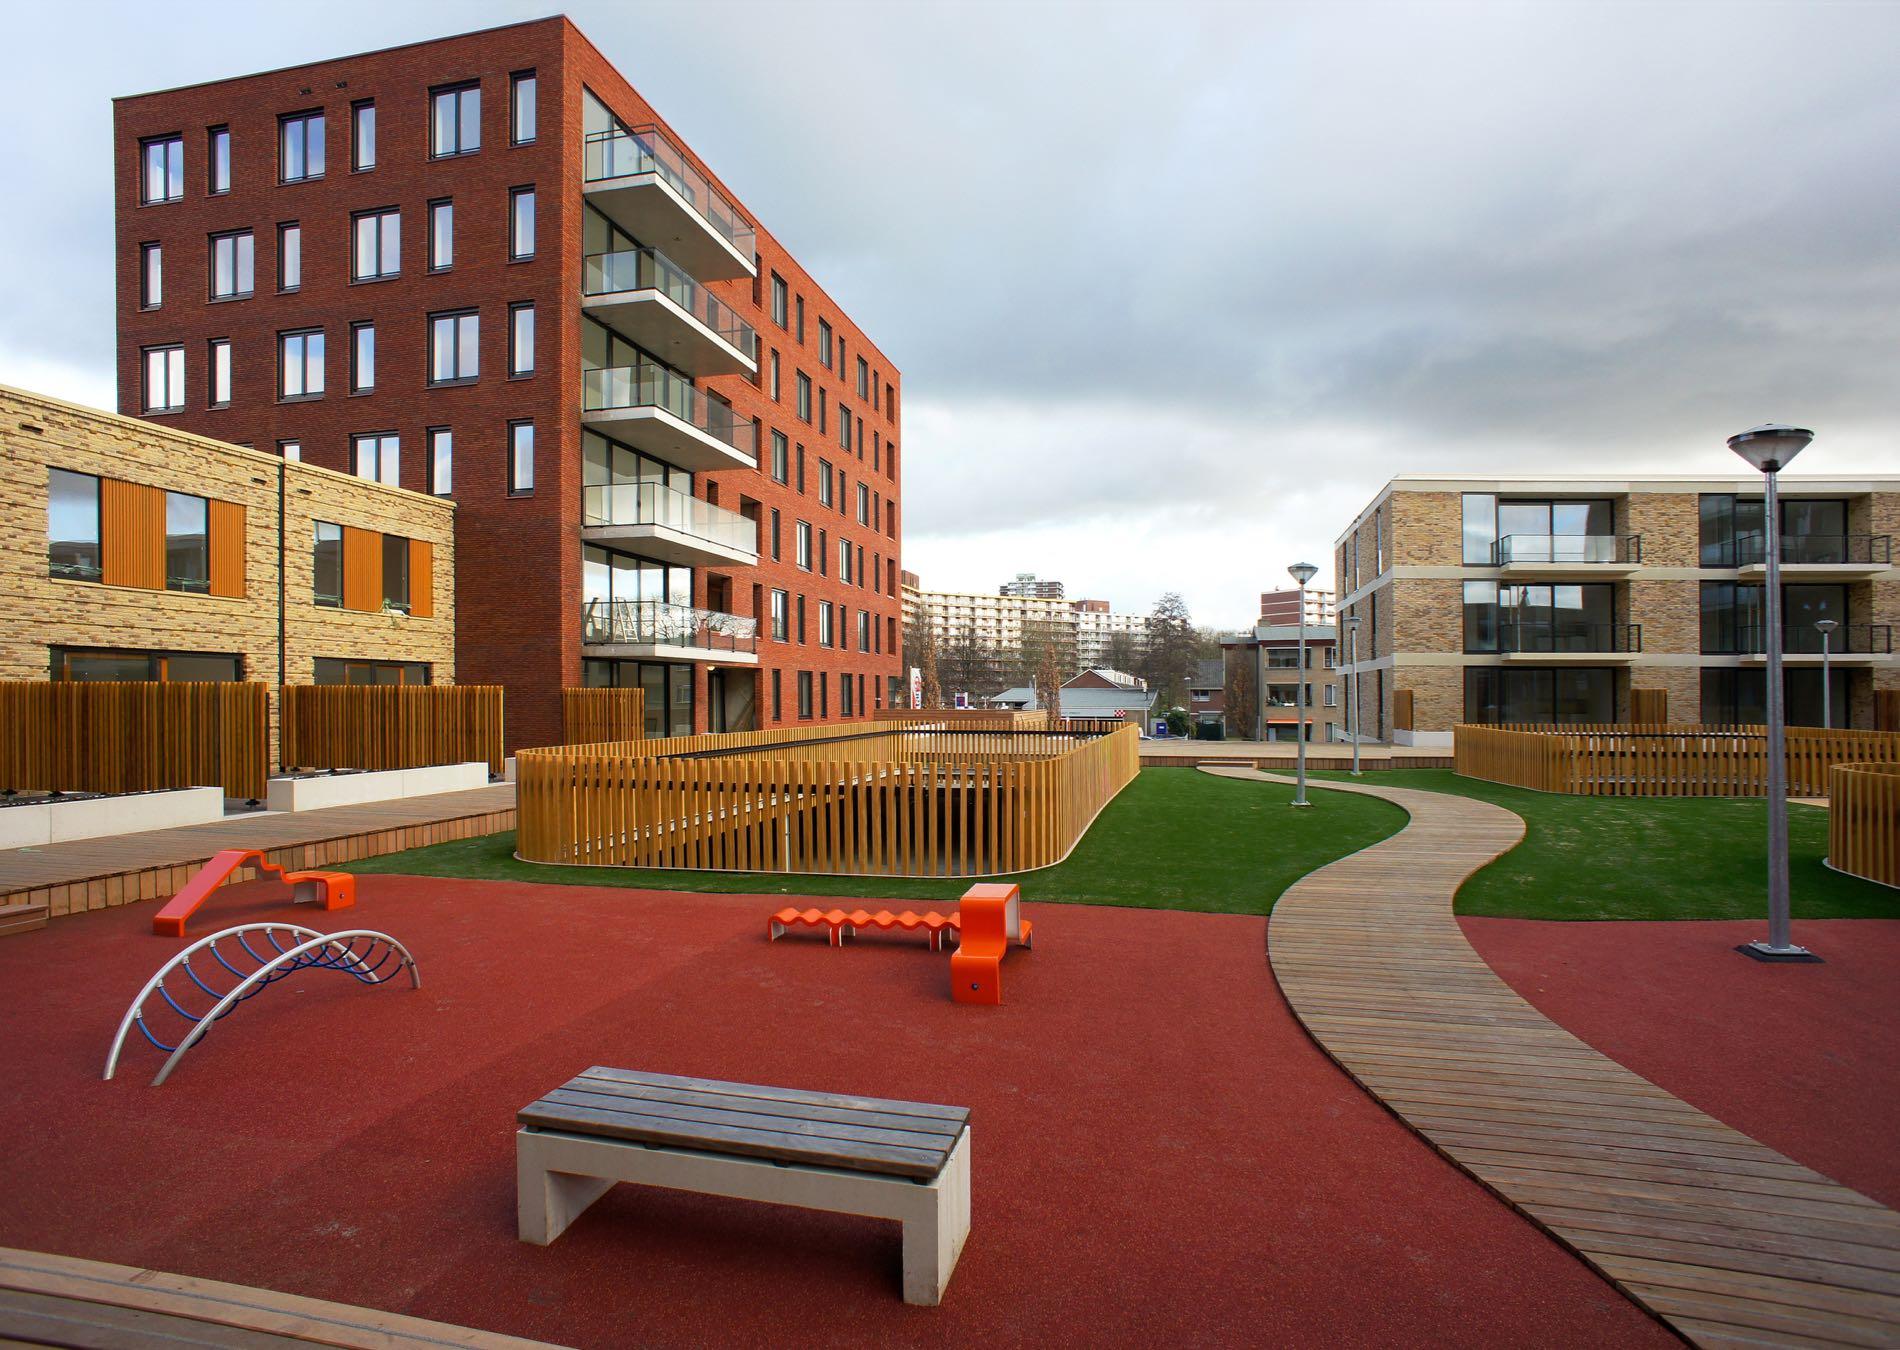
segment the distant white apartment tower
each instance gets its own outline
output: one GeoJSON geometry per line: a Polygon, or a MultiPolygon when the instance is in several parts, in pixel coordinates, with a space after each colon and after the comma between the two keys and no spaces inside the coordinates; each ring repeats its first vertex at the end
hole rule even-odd
{"type": "Polygon", "coordinates": [[[1064,585],[1060,580],[1039,579],[1034,572],[1020,572],[1013,581],[1003,583],[999,588],[999,595],[1008,597],[1061,600],[1064,596],[1064,585]]]}

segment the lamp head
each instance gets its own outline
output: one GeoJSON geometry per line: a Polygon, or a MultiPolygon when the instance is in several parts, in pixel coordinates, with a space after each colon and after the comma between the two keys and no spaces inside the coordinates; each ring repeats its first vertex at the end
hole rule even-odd
{"type": "Polygon", "coordinates": [[[1727,442],[1729,448],[1761,472],[1776,472],[1786,467],[1798,453],[1808,445],[1814,436],[1810,430],[1781,424],[1765,424],[1730,437],[1727,442]]]}
{"type": "Polygon", "coordinates": [[[1357,615],[1348,615],[1341,620],[1349,634],[1355,634],[1359,627],[1362,621],[1361,617],[1357,615]]]}
{"type": "Polygon", "coordinates": [[[1315,565],[1305,562],[1299,562],[1292,565],[1287,569],[1290,576],[1294,578],[1302,591],[1319,570],[1315,565]]]}
{"type": "Polygon", "coordinates": [[[1815,621],[1814,627],[1824,635],[1831,635],[1839,626],[1836,620],[1825,619],[1815,621]]]}

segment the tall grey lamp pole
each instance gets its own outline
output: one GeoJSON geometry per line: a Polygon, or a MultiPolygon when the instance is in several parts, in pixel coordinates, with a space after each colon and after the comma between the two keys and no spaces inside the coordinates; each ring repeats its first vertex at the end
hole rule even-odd
{"type": "Polygon", "coordinates": [[[1356,668],[1356,636],[1361,620],[1356,614],[1350,614],[1343,619],[1347,635],[1347,663],[1348,733],[1352,743],[1352,776],[1361,776],[1357,705],[1358,679],[1356,668]]]}
{"type": "Polygon", "coordinates": [[[1297,762],[1295,807],[1307,807],[1311,805],[1306,796],[1306,713],[1308,685],[1307,680],[1305,620],[1305,589],[1318,570],[1314,564],[1301,562],[1290,566],[1287,570],[1299,586],[1298,649],[1298,678],[1296,702],[1296,744],[1297,762]]]}
{"type": "Polygon", "coordinates": [[[1819,957],[1792,943],[1788,843],[1780,574],[1781,535],[1777,475],[1813,439],[1811,430],[1769,423],[1732,436],[1726,444],[1764,475],[1765,593],[1766,663],[1768,859],[1768,902],[1769,934],[1767,940],[1744,944],[1736,950],[1757,960],[1776,962],[1819,962],[1819,957]]]}
{"type": "Polygon", "coordinates": [[[1827,619],[1817,620],[1814,626],[1820,632],[1822,640],[1823,698],[1823,730],[1831,730],[1831,682],[1830,659],[1831,634],[1839,627],[1836,621],[1827,619]]]}

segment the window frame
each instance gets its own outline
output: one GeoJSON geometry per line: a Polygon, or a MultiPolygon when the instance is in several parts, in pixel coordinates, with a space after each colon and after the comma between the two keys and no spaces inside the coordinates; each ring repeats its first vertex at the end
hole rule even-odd
{"type": "Polygon", "coordinates": [[[312,550],[312,604],[319,607],[342,609],[344,582],[343,527],[338,523],[313,519],[312,550]],[[320,588],[326,566],[324,550],[326,543],[334,544],[334,571],[336,584],[334,594],[328,594],[320,588]],[[335,532],[328,540],[325,536],[325,529],[335,532]]]}
{"type": "Polygon", "coordinates": [[[139,142],[140,205],[157,205],[177,202],[184,200],[184,137],[182,132],[142,138],[139,142]],[[168,192],[162,196],[151,196],[152,176],[151,154],[156,149],[164,152],[162,178],[168,192]]]}
{"type": "Polygon", "coordinates": [[[513,262],[524,262],[536,257],[536,188],[532,185],[514,187],[509,190],[508,243],[508,261],[513,262]],[[527,247],[524,252],[521,247],[523,218],[520,205],[525,198],[527,205],[526,225],[527,247]]]}
{"type": "Polygon", "coordinates": [[[429,88],[429,115],[427,120],[428,146],[428,160],[438,160],[477,154],[481,148],[481,81],[477,78],[429,88]],[[454,108],[452,128],[455,143],[451,149],[439,149],[441,126],[440,119],[443,99],[452,99],[454,108]],[[466,110],[463,96],[472,93],[474,97],[472,127],[474,139],[472,144],[465,144],[462,139],[466,110]]]}
{"type": "Polygon", "coordinates": [[[427,387],[434,388],[473,384],[480,379],[480,343],[479,310],[474,307],[429,313],[427,317],[425,356],[427,361],[427,387]],[[451,336],[450,348],[454,373],[446,376],[438,375],[439,360],[438,325],[448,323],[451,336]],[[462,364],[465,353],[473,364],[465,373],[462,364]],[[472,321],[468,329],[464,329],[464,320],[472,321]]]}
{"type": "Polygon", "coordinates": [[[47,470],[47,566],[49,578],[94,583],[103,582],[102,507],[102,480],[99,475],[48,465],[47,470]],[[61,541],[91,545],[92,563],[77,562],[64,565],[67,570],[60,570],[54,561],[53,514],[55,507],[55,486],[58,474],[73,479],[82,479],[90,483],[92,524],[90,538],[76,541],[61,541]]]}
{"type": "Polygon", "coordinates": [[[371,172],[377,165],[377,113],[375,99],[363,99],[351,103],[351,173],[371,172]],[[368,152],[366,159],[363,153],[366,147],[368,152]]]}
{"type": "Polygon", "coordinates": [[[439,197],[428,201],[426,209],[426,226],[427,244],[426,271],[433,273],[447,272],[453,268],[455,248],[454,233],[454,205],[452,197],[439,197]],[[442,226],[446,220],[446,231],[442,226]]]}
{"type": "Polygon", "coordinates": [[[181,412],[185,409],[188,385],[188,378],[183,344],[175,342],[151,345],[141,349],[141,409],[144,414],[181,412]],[[152,399],[152,360],[154,356],[164,356],[164,384],[168,402],[155,404],[152,399]],[[171,389],[175,375],[177,390],[171,389]],[[175,393],[175,401],[169,401],[175,393]]]}
{"type": "Polygon", "coordinates": [[[534,438],[535,425],[533,419],[516,419],[508,422],[506,436],[508,497],[531,497],[535,491],[534,438]],[[525,487],[523,483],[520,433],[525,430],[527,434],[525,487]]]}
{"type": "Polygon", "coordinates": [[[231,340],[228,336],[207,340],[207,407],[213,409],[230,407],[233,382],[231,340]]]}
{"type": "Polygon", "coordinates": [[[535,373],[535,341],[536,307],[534,301],[516,301],[508,305],[508,348],[507,371],[508,378],[517,379],[529,377],[535,373]],[[521,319],[525,315],[527,324],[526,365],[521,365],[521,319]]]}
{"type": "Polygon", "coordinates": [[[277,144],[279,185],[283,185],[320,180],[324,177],[327,167],[327,132],[324,109],[317,108],[279,115],[277,144]],[[289,171],[293,131],[299,135],[305,172],[293,176],[289,171]],[[310,171],[310,130],[313,123],[317,131],[317,166],[314,172],[310,171]]]}
{"type": "Polygon", "coordinates": [[[210,594],[209,498],[200,494],[166,490],[163,497],[165,574],[165,590],[191,594],[210,594]],[[197,536],[203,559],[202,577],[174,575],[172,565],[174,537],[190,538],[189,534],[175,537],[172,527],[172,508],[174,500],[184,503],[196,503],[203,526],[197,536]]]}
{"type": "Polygon", "coordinates": [[[139,245],[140,311],[158,310],[163,304],[163,241],[147,241],[139,245]]]}
{"type": "Polygon", "coordinates": [[[453,429],[447,426],[432,426],[425,429],[425,447],[428,490],[431,495],[447,496],[453,493],[453,429]]]}
{"type": "Polygon", "coordinates": [[[536,70],[530,69],[511,72],[509,95],[509,133],[511,146],[521,146],[535,143],[538,138],[538,84],[536,70]],[[520,135],[523,105],[522,92],[527,91],[526,105],[529,127],[527,136],[520,135]]]}
{"type": "Polygon", "coordinates": [[[370,284],[393,279],[401,275],[401,207],[390,206],[363,210],[352,213],[350,219],[351,284],[370,284]],[[374,223],[374,247],[372,251],[377,271],[366,273],[359,271],[362,225],[367,222],[374,223]],[[381,270],[385,251],[384,241],[386,233],[392,236],[395,256],[393,270],[381,270]]]}
{"type": "Polygon", "coordinates": [[[207,187],[206,196],[227,195],[231,189],[231,132],[228,124],[207,128],[207,187]]]}
{"type": "Polygon", "coordinates": [[[251,299],[255,293],[255,236],[251,228],[212,232],[208,237],[207,297],[212,304],[251,299]],[[231,244],[230,266],[233,289],[227,292],[217,291],[220,245],[231,244]],[[248,243],[250,286],[242,285],[246,252],[248,243]]]}
{"type": "Polygon", "coordinates": [[[301,291],[301,221],[279,221],[277,228],[277,290],[281,295],[301,291]],[[294,258],[295,280],[289,279],[289,269],[286,265],[294,258]]]}
{"type": "Polygon", "coordinates": [[[373,393],[376,387],[376,323],[372,320],[358,320],[350,323],[349,380],[349,391],[352,395],[373,393]],[[366,336],[368,341],[368,381],[363,383],[363,341],[366,336]]]}
{"type": "Polygon", "coordinates": [[[358,478],[391,486],[400,486],[400,434],[394,430],[352,434],[350,441],[350,459],[351,473],[358,478]],[[363,463],[362,454],[365,443],[371,443],[376,471],[373,475],[361,472],[363,463]]]}

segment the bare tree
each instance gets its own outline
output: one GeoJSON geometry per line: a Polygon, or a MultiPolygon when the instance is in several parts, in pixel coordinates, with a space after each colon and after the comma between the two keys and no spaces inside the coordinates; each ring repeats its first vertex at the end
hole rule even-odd
{"type": "Polygon", "coordinates": [[[938,673],[938,651],[934,628],[924,623],[917,663],[921,674],[923,708],[939,710],[942,706],[942,694],[938,673]]]}
{"type": "Polygon", "coordinates": [[[1137,674],[1144,660],[1141,640],[1135,633],[1119,630],[1110,633],[1104,647],[1104,659],[1108,668],[1131,674],[1137,674]]]}
{"type": "Polygon", "coordinates": [[[1157,695],[1157,711],[1163,714],[1175,707],[1185,705],[1186,687],[1192,675],[1195,657],[1196,637],[1185,602],[1179,593],[1168,592],[1158,600],[1145,625],[1145,647],[1142,674],[1157,695]]]}
{"type": "Polygon", "coordinates": [[[1244,644],[1224,649],[1224,717],[1229,733],[1250,740],[1254,733],[1258,707],[1259,690],[1257,665],[1258,655],[1256,649],[1244,644]]]}
{"type": "Polygon", "coordinates": [[[1060,649],[1055,642],[1044,642],[1040,653],[1034,678],[1041,706],[1049,720],[1049,729],[1054,730],[1061,715],[1061,687],[1065,678],[1062,672],[1060,649]]]}

